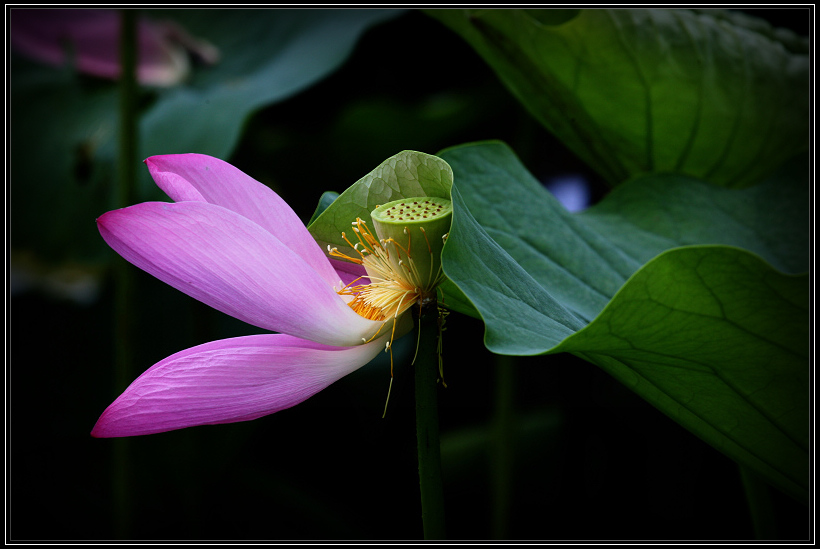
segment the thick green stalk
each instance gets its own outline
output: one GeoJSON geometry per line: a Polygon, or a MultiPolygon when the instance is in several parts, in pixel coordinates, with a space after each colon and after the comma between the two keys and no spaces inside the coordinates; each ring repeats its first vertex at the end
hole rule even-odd
{"type": "Polygon", "coordinates": [[[428,540],[445,540],[444,502],[441,469],[437,395],[437,382],[439,371],[437,341],[438,343],[438,313],[436,305],[423,308],[417,319],[417,324],[419,331],[419,347],[414,366],[415,373],[416,414],[419,471],[424,538],[428,540]]]}
{"type": "MultiPolygon", "coordinates": [[[[137,19],[135,10],[126,9],[121,11],[119,44],[121,65],[120,86],[119,147],[117,165],[118,177],[114,203],[118,208],[130,205],[134,201],[136,149],[137,141],[136,112],[137,94],[136,71],[137,44],[136,31],[137,19]]],[[[135,344],[133,335],[134,295],[134,279],[131,265],[118,258],[115,268],[116,285],[115,290],[115,388],[117,392],[124,390],[132,380],[135,344]]],[[[131,537],[131,507],[130,503],[131,469],[129,455],[130,441],[124,438],[114,440],[112,482],[114,505],[114,525],[116,537],[126,539],[131,537]]]]}

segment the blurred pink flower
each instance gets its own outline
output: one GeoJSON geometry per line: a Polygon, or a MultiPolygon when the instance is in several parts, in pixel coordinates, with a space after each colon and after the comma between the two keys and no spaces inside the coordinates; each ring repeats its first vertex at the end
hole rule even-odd
{"type": "MultiPolygon", "coordinates": [[[[365,319],[350,307],[351,297],[338,293],[342,286],[364,272],[359,265],[349,264],[338,272],[290,207],[272,190],[225,162],[205,155],[183,154],[150,157],[145,161],[157,185],[176,202],[149,202],[106,213],[98,219],[98,227],[105,241],[128,261],[188,295],[252,325],[283,333],[247,336],[211,342],[179,352],[155,364],[131,384],[101,415],[91,434],[99,438],[149,434],[198,425],[227,423],[254,419],[296,405],[371,360],[391,342],[394,318],[378,321],[365,319]]],[[[409,316],[398,316],[397,337],[409,331],[409,316]]]]}
{"type": "MultiPolygon", "coordinates": [[[[107,79],[117,79],[120,74],[119,42],[120,14],[115,10],[92,9],[10,9],[10,41],[13,48],[30,58],[52,65],[63,66],[70,58],[79,72],[107,79]]],[[[169,21],[153,21],[142,16],[137,23],[138,47],[137,79],[141,84],[156,86],[172,86],[184,80],[190,71],[189,52],[208,64],[219,59],[219,52],[213,45],[192,37],[177,24],[169,21]]]]}

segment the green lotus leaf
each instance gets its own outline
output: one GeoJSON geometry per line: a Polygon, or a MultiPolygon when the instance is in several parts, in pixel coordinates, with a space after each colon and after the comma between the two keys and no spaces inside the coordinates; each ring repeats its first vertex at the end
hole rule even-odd
{"type": "Polygon", "coordinates": [[[590,9],[582,10],[430,10],[426,12],[456,31],[478,52],[531,114],[613,186],[639,174],[673,172],[694,176],[726,187],[744,187],[759,181],[787,159],[809,148],[809,41],[783,29],[772,29],[766,22],[741,14],[719,10],[637,9],[590,9]]]}
{"type": "Polygon", "coordinates": [[[360,218],[369,222],[371,211],[378,206],[394,200],[423,196],[439,197],[449,199],[453,180],[453,173],[449,165],[439,157],[414,151],[403,151],[389,158],[348,188],[325,209],[308,227],[317,242],[324,248],[329,245],[345,249],[350,247],[341,236],[342,232],[350,233],[351,223],[360,218]]]}
{"type": "Polygon", "coordinates": [[[796,498],[808,498],[809,371],[809,278],[809,242],[810,187],[807,180],[787,170],[760,185],[740,190],[725,189],[689,177],[672,175],[639,177],[616,188],[599,206],[571,215],[533,178],[504,144],[482,143],[447,149],[440,154],[455,170],[453,227],[443,253],[443,270],[485,321],[485,345],[500,354],[525,355],[571,352],[602,367],[652,404],[710,444],[796,498]]]}

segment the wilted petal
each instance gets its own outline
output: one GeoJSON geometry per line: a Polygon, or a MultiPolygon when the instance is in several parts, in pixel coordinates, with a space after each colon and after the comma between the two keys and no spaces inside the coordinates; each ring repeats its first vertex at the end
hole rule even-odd
{"type": "Polygon", "coordinates": [[[136,75],[139,82],[146,85],[169,87],[182,83],[188,76],[191,70],[188,52],[184,46],[172,38],[177,26],[164,23],[159,24],[142,17],[137,24],[137,60],[136,75]]]}
{"type": "Polygon", "coordinates": [[[202,201],[221,206],[235,212],[260,225],[299,255],[331,285],[337,284],[339,279],[323,252],[290,206],[268,187],[252,178],[231,164],[210,156],[192,153],[154,156],[144,160],[158,186],[174,201],[202,201]]]}
{"type": "Polygon", "coordinates": [[[368,344],[351,347],[331,347],[280,334],[241,337],[211,342],[175,354],[154,365],[130,385],[120,397],[105,410],[91,433],[94,437],[118,437],[150,434],[199,425],[228,423],[255,419],[298,404],[342,377],[363,366],[383,350],[388,336],[384,336],[368,344]]]}
{"type": "Polygon", "coordinates": [[[207,65],[217,64],[221,57],[221,52],[216,46],[205,40],[194,36],[187,32],[185,28],[173,21],[167,20],[159,20],[154,22],[153,28],[165,39],[173,43],[178,44],[193,56],[197,60],[207,65]]]}
{"type": "Polygon", "coordinates": [[[185,202],[173,203],[149,202],[106,213],[98,219],[99,230],[108,244],[128,261],[177,289],[223,312],[256,326],[326,344],[347,346],[361,344],[362,338],[369,339],[383,324],[368,320],[354,313],[326,281],[299,256],[259,225],[226,208],[203,202],[185,202]]]}
{"type": "MultiPolygon", "coordinates": [[[[71,53],[77,71],[103,78],[115,79],[120,77],[119,37],[120,33],[120,14],[115,10],[59,9],[12,9],[10,15],[10,40],[15,49],[30,57],[46,63],[58,66],[65,64],[67,50],[71,53]]],[[[194,45],[199,56],[205,60],[214,60],[219,57],[216,49],[203,41],[193,39],[175,24],[157,23],[145,18],[140,18],[137,28],[138,53],[137,64],[137,79],[145,85],[168,86],[180,83],[189,73],[190,67],[185,45],[194,45]]]]}

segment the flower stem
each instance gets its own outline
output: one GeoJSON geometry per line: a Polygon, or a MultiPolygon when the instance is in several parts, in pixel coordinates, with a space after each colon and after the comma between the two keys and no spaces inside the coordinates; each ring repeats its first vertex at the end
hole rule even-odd
{"type": "MultiPolygon", "coordinates": [[[[117,162],[118,182],[115,194],[116,207],[121,208],[130,205],[134,200],[137,131],[136,124],[136,11],[132,9],[125,9],[120,12],[120,55],[121,71],[120,80],[119,153],[117,162]]],[[[115,391],[120,392],[131,382],[135,347],[133,332],[134,299],[133,294],[134,280],[131,265],[118,257],[115,269],[116,284],[115,289],[115,391]]],[[[115,535],[121,539],[131,538],[131,469],[129,455],[130,441],[126,438],[118,438],[113,443],[112,483],[114,506],[114,521],[115,535]]]]}
{"type": "Polygon", "coordinates": [[[438,308],[434,305],[422,308],[418,315],[419,347],[415,362],[416,417],[419,472],[423,526],[425,539],[430,540],[445,540],[444,503],[441,468],[437,395],[437,382],[439,370],[438,355],[438,308]]]}

